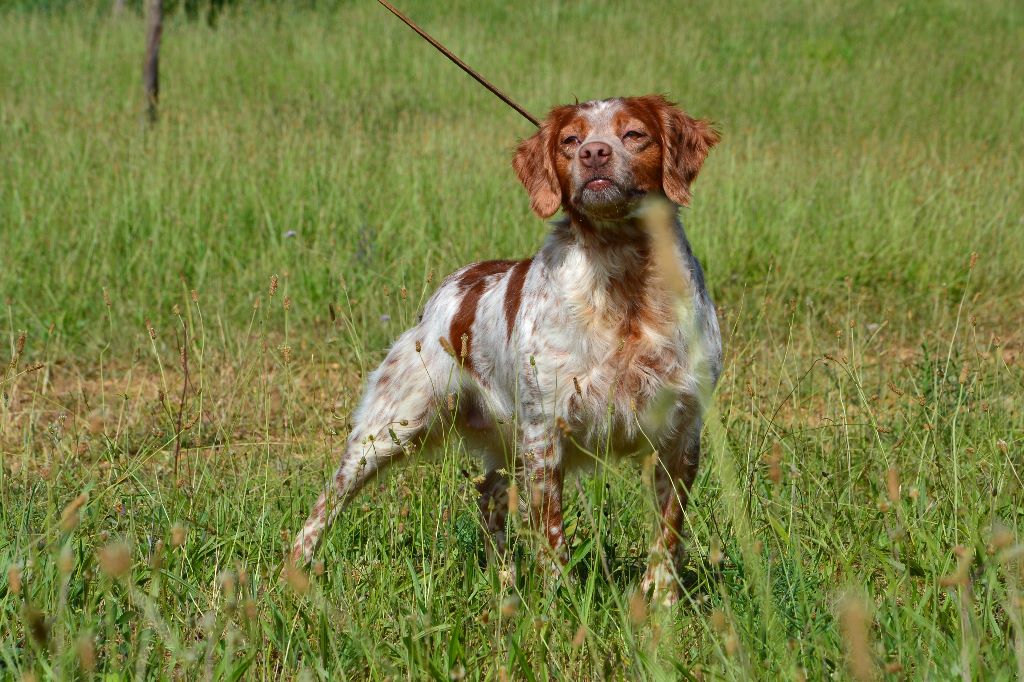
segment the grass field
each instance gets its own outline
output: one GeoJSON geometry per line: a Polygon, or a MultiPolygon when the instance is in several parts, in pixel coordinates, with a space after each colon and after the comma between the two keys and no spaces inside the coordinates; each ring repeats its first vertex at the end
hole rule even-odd
{"type": "Polygon", "coordinates": [[[161,120],[148,131],[141,121],[142,20],[85,4],[54,11],[0,8],[0,270],[4,342],[0,362],[0,677],[470,679],[1014,679],[1024,672],[1024,238],[1024,6],[1013,1],[597,3],[407,2],[402,8],[535,113],[575,98],[664,92],[723,131],[683,218],[723,317],[727,358],[688,519],[691,554],[683,601],[673,609],[648,611],[634,593],[654,515],[636,469],[612,465],[567,486],[574,580],[554,591],[534,576],[530,533],[518,530],[520,582],[508,590],[485,564],[472,486],[459,472],[480,473],[453,432],[439,451],[372,485],[340,518],[310,574],[279,581],[284,551],[333,465],[364,376],[446,273],[471,260],[526,256],[545,234],[510,168],[510,151],[530,127],[369,0],[316,10],[242,4],[210,27],[175,15],[164,26],[161,120]]]}

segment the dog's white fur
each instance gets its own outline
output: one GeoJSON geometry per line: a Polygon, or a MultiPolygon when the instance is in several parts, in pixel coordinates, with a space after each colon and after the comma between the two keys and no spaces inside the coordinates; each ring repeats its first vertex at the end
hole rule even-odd
{"type": "Polygon", "coordinates": [[[520,144],[514,166],[531,195],[535,212],[547,217],[560,206],[566,211],[536,255],[529,260],[477,262],[450,275],[428,302],[419,323],[401,336],[369,379],[337,470],[296,539],[291,560],[308,563],[321,536],[344,504],[381,468],[407,454],[413,441],[430,436],[432,424],[454,421],[471,449],[479,453],[487,472],[479,485],[481,511],[499,557],[505,552],[508,471],[521,477],[534,527],[547,537],[552,567],[567,559],[562,523],[561,498],[565,473],[590,459],[573,442],[592,452],[604,451],[607,443],[619,454],[658,453],[655,481],[663,522],[642,587],[668,603],[676,599],[682,513],[699,462],[701,418],[698,396],[702,382],[715,382],[720,371],[721,343],[714,307],[705,288],[702,271],[677,221],[675,256],[689,282],[696,330],[683,330],[674,316],[671,297],[651,262],[650,243],[636,215],[641,195],[661,192],[677,203],[688,203],[690,184],[717,135],[705,122],[691,119],[660,97],[600,100],[553,110],[536,135],[520,144]],[[652,432],[641,429],[642,415],[655,397],[665,390],[677,397],[668,417],[652,432]],[[599,142],[610,155],[600,167],[584,163],[599,142]],[[696,368],[690,360],[694,342],[704,347],[707,363],[696,368]]]}

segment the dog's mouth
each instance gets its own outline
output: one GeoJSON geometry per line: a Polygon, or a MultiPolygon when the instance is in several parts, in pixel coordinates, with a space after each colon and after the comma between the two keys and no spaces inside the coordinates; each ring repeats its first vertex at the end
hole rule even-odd
{"type": "Polygon", "coordinates": [[[583,188],[589,190],[600,191],[616,187],[616,184],[610,178],[602,177],[596,177],[589,180],[584,184],[583,188]]]}

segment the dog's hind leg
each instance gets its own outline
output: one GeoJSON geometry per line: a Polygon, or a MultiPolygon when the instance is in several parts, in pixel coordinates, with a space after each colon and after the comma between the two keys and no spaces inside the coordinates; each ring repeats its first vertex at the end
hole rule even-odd
{"type": "Polygon", "coordinates": [[[370,377],[366,391],[353,417],[353,426],[337,469],[317,501],[309,517],[295,539],[290,554],[291,561],[297,564],[308,564],[323,534],[340,511],[365,484],[383,468],[407,454],[411,443],[426,432],[436,413],[436,400],[430,372],[425,368],[418,343],[413,351],[414,339],[408,334],[395,344],[384,363],[370,377]]]}
{"type": "Polygon", "coordinates": [[[478,503],[481,514],[482,523],[489,536],[487,540],[487,556],[489,562],[493,561],[504,562],[506,558],[507,543],[506,530],[509,502],[509,479],[506,473],[498,469],[490,469],[476,485],[479,496],[478,503]]]}

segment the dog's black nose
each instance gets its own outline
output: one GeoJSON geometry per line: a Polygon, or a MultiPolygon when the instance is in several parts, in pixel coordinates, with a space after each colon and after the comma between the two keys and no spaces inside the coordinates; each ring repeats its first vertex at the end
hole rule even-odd
{"type": "Polygon", "coordinates": [[[603,142],[594,141],[583,145],[578,152],[580,160],[584,167],[591,168],[598,168],[603,166],[611,159],[612,150],[610,146],[603,142]]]}

